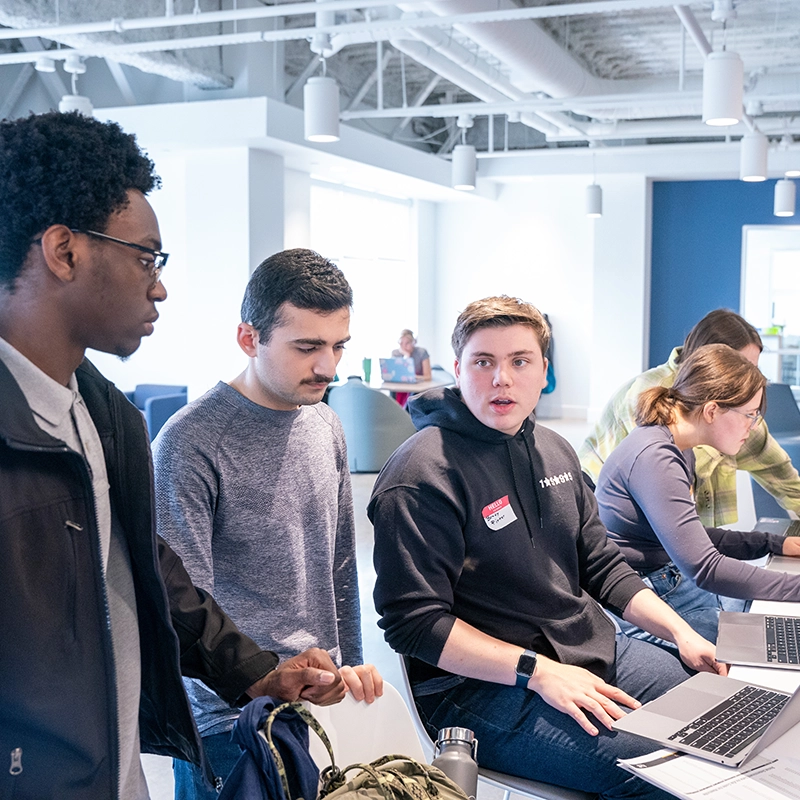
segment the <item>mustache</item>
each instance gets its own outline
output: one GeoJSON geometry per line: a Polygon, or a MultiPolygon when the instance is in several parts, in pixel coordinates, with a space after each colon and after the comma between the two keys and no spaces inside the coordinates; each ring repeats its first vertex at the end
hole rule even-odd
{"type": "Polygon", "coordinates": [[[334,378],[332,375],[331,377],[315,374],[311,378],[303,379],[300,384],[308,384],[329,383],[333,382],[334,378]]]}

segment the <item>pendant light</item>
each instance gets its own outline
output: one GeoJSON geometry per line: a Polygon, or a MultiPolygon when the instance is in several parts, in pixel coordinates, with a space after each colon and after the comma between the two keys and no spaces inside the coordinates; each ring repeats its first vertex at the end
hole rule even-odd
{"type": "Polygon", "coordinates": [[[740,142],[740,180],[747,182],[760,182],[766,180],[767,174],[768,147],[769,143],[768,138],[763,134],[757,131],[753,131],[746,134],[740,142]]]}
{"type": "Polygon", "coordinates": [[[304,87],[304,118],[305,140],[320,143],[328,143],[339,141],[340,137],[339,132],[339,88],[334,78],[326,76],[326,60],[322,59],[323,75],[310,77],[304,87]]]}
{"type": "Polygon", "coordinates": [[[742,120],[743,80],[744,76],[742,60],[737,53],[724,50],[710,52],[705,59],[703,73],[703,121],[709,126],[731,126],[742,120]]]}
{"type": "Polygon", "coordinates": [[[586,187],[585,200],[585,212],[587,217],[598,218],[602,216],[602,187],[596,183],[595,154],[593,149],[592,154],[593,183],[586,187]]]}
{"type": "Polygon", "coordinates": [[[451,182],[454,189],[461,191],[473,191],[476,187],[477,156],[475,147],[466,143],[466,130],[474,125],[472,115],[459,115],[457,125],[461,130],[462,142],[454,147],[452,153],[452,171],[451,182]]]}
{"type": "Polygon", "coordinates": [[[774,215],[780,217],[789,217],[794,216],[795,212],[796,196],[796,189],[794,181],[784,178],[776,182],[774,193],[774,215]]]}

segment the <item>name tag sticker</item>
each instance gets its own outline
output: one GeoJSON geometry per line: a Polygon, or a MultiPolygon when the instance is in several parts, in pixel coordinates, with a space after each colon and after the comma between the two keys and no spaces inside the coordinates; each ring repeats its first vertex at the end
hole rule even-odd
{"type": "Polygon", "coordinates": [[[508,495],[506,495],[483,508],[482,513],[485,522],[489,528],[496,531],[503,528],[517,520],[517,517],[509,501],[508,495]]]}

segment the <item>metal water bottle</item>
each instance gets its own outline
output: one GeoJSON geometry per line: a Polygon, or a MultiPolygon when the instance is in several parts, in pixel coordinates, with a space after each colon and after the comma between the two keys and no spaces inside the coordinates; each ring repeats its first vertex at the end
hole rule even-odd
{"type": "Polygon", "coordinates": [[[433,766],[437,767],[459,786],[461,787],[471,800],[475,800],[477,794],[478,768],[476,757],[478,742],[472,730],[458,727],[448,727],[440,730],[435,744],[433,766]]]}

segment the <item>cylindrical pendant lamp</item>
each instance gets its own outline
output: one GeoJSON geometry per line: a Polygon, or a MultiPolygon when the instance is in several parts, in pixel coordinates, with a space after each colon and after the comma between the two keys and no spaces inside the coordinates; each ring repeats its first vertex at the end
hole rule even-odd
{"type": "Polygon", "coordinates": [[[739,122],[742,118],[743,82],[743,63],[738,54],[730,51],[712,51],[706,56],[703,73],[703,120],[706,124],[714,126],[730,126],[739,122]]]}
{"type": "Polygon", "coordinates": [[[768,144],[768,138],[757,130],[746,134],[740,142],[740,180],[748,182],[758,182],[766,180],[767,176],[768,144]]]}
{"type": "Polygon", "coordinates": [[[327,143],[339,141],[339,88],[334,78],[325,76],[315,76],[309,78],[304,87],[304,109],[305,139],[314,142],[327,143]]]}
{"type": "Polygon", "coordinates": [[[602,187],[597,184],[591,184],[586,187],[586,213],[587,217],[593,217],[597,218],[602,216],[602,187]]]}
{"type": "Polygon", "coordinates": [[[774,215],[780,217],[787,217],[794,216],[795,212],[796,194],[795,182],[786,178],[776,181],[774,195],[774,215]]]}
{"type": "Polygon", "coordinates": [[[476,150],[472,145],[461,144],[454,147],[452,153],[452,185],[454,189],[465,191],[475,190],[476,185],[476,169],[477,165],[476,150]]]}
{"type": "Polygon", "coordinates": [[[93,105],[88,97],[75,94],[64,95],[59,103],[59,112],[63,113],[76,112],[88,117],[93,116],[93,105]]]}

